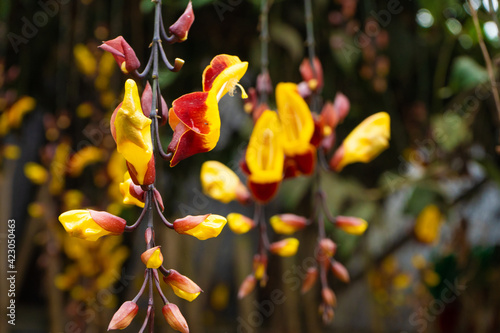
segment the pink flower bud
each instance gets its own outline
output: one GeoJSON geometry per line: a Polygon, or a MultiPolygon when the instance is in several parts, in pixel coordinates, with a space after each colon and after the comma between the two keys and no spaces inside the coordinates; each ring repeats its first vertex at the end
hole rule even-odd
{"type": "Polygon", "coordinates": [[[171,327],[173,329],[178,331],[182,333],[189,333],[189,328],[185,319],[176,305],[172,303],[168,303],[162,308],[162,312],[167,322],[171,327]]]}
{"type": "Polygon", "coordinates": [[[302,285],[301,292],[303,294],[310,290],[312,288],[318,277],[318,269],[315,267],[309,267],[306,273],[306,277],[305,277],[302,285]]]}
{"type": "Polygon", "coordinates": [[[323,86],[323,72],[321,63],[317,57],[314,57],[312,64],[313,66],[311,66],[311,62],[307,57],[303,60],[299,68],[303,80],[307,82],[311,90],[315,91],[320,90],[323,86]],[[314,66],[314,70],[313,67],[314,66]]]}
{"type": "Polygon", "coordinates": [[[175,36],[176,36],[179,42],[183,42],[187,39],[189,30],[195,18],[194,15],[191,0],[187,6],[184,12],[174,24],[169,28],[169,32],[175,36]]]}
{"type": "Polygon", "coordinates": [[[257,280],[254,275],[248,275],[244,280],[241,285],[238,292],[238,299],[242,299],[253,291],[256,285],[257,280]]]}
{"type": "Polygon", "coordinates": [[[145,232],[145,240],[146,244],[149,244],[154,237],[155,237],[154,230],[151,228],[147,228],[145,232]]]}
{"type": "Polygon", "coordinates": [[[162,212],[164,211],[164,206],[163,201],[161,195],[157,189],[155,188],[153,192],[154,198],[158,204],[162,212]]]}
{"type": "Polygon", "coordinates": [[[129,325],[137,313],[138,311],[138,307],[136,303],[131,301],[126,301],[128,302],[123,303],[116,313],[114,314],[108,327],[108,331],[110,330],[123,329],[129,326],[129,325]]]}
{"type": "Polygon", "coordinates": [[[103,50],[111,53],[120,67],[122,71],[126,74],[130,73],[134,71],[140,67],[140,62],[131,46],[130,46],[121,35],[115,39],[103,42],[104,43],[98,47],[103,50]]]}
{"type": "Polygon", "coordinates": [[[346,283],[349,283],[350,279],[349,273],[344,265],[337,261],[333,261],[332,266],[331,266],[333,274],[340,280],[346,283]]]}
{"type": "Polygon", "coordinates": [[[338,123],[341,123],[345,118],[349,112],[350,108],[350,102],[348,98],[343,94],[339,92],[338,94],[337,92],[334,102],[334,107],[337,113],[338,117],[338,123]]]}

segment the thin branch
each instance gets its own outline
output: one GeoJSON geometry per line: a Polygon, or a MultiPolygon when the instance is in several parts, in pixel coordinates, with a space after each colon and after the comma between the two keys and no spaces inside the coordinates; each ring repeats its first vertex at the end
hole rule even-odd
{"type": "Polygon", "coordinates": [[[132,302],[137,303],[138,300],[142,294],[143,294],[148,281],[148,278],[149,272],[146,268],[146,271],[144,281],[141,287],[141,288],[138,293],[134,298],[132,301],[132,302]]]}
{"type": "Polygon", "coordinates": [[[479,44],[484,58],[490,82],[495,103],[496,108],[499,120],[500,120],[500,99],[497,87],[497,84],[492,63],[491,58],[488,51],[483,38],[477,12],[473,6],[470,0],[469,1],[469,6],[476,31],[478,39],[479,44]]]}
{"type": "Polygon", "coordinates": [[[158,203],[156,199],[154,199],[154,201],[156,209],[157,212],[164,225],[171,229],[175,229],[174,228],[173,224],[166,219],[161,211],[161,210],[158,203]]]}
{"type": "Polygon", "coordinates": [[[160,139],[158,128],[158,120],[156,116],[153,120],[153,124],[155,135],[155,140],[157,149],[158,148],[157,152],[160,157],[168,162],[172,159],[173,155],[173,153],[171,152],[165,153],[162,146],[160,139]]]}
{"type": "Polygon", "coordinates": [[[159,47],[160,53],[163,61],[167,68],[171,71],[175,71],[174,68],[174,67],[169,61],[166,55],[160,40],[159,47]]]}
{"type": "Polygon", "coordinates": [[[162,16],[160,13],[160,31],[162,40],[166,41],[167,43],[172,44],[178,41],[177,36],[173,35],[172,36],[168,36],[165,29],[162,16]]]}
{"type": "Polygon", "coordinates": [[[126,225],[124,231],[126,232],[130,232],[135,230],[140,224],[144,218],[148,210],[149,204],[149,199],[147,195],[145,197],[145,205],[139,217],[136,222],[133,225],[127,226],[126,225]]]}
{"type": "Polygon", "coordinates": [[[162,299],[163,303],[166,304],[168,303],[168,301],[161,288],[159,281],[155,279],[155,285],[157,290],[159,294],[162,299]]]}
{"type": "Polygon", "coordinates": [[[136,69],[133,74],[136,78],[142,79],[146,77],[150,70],[153,62],[153,52],[151,52],[146,66],[142,72],[140,74],[136,69]]]}

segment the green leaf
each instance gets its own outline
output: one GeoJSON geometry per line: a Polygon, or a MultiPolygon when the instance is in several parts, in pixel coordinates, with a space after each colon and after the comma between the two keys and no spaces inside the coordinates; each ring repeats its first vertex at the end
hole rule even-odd
{"type": "Polygon", "coordinates": [[[269,29],[270,31],[271,40],[275,43],[281,46],[289,52],[291,59],[296,61],[300,60],[303,54],[304,47],[303,46],[303,40],[301,36],[297,30],[293,26],[280,22],[275,21],[271,21],[269,29]]]}
{"type": "Polygon", "coordinates": [[[450,79],[450,85],[452,89],[456,92],[467,90],[475,87],[480,84],[488,81],[488,74],[485,68],[478,64],[475,60],[470,57],[466,56],[460,56],[455,59],[452,65],[450,79]]]}
{"type": "Polygon", "coordinates": [[[143,14],[146,14],[152,12],[153,8],[154,10],[155,3],[154,3],[150,0],[142,0],[140,4],[140,9],[143,14]]]}
{"type": "Polygon", "coordinates": [[[449,112],[432,118],[431,123],[432,132],[435,140],[443,149],[449,152],[453,151],[455,148],[472,140],[472,134],[467,123],[466,119],[455,112],[449,112]]]}
{"type": "Polygon", "coordinates": [[[354,73],[357,63],[362,53],[360,48],[354,44],[354,38],[345,34],[342,30],[338,30],[331,35],[330,40],[331,48],[333,56],[338,64],[342,69],[346,73],[354,73]]]}

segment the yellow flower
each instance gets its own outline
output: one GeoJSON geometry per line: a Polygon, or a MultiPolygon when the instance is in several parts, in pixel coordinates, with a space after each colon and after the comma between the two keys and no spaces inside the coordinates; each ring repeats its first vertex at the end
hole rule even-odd
{"type": "Polygon", "coordinates": [[[359,218],[355,217],[341,216],[337,216],[335,223],[335,226],[347,233],[354,235],[361,235],[367,230],[368,224],[366,220],[359,218]]]}
{"type": "Polygon", "coordinates": [[[177,296],[187,300],[191,302],[198,297],[202,290],[199,286],[186,276],[182,275],[175,270],[169,270],[169,275],[163,277],[164,282],[171,286],[174,292],[177,296]]]}
{"type": "Polygon", "coordinates": [[[208,161],[203,163],[200,174],[203,192],[210,197],[223,203],[228,203],[231,201],[236,199],[244,204],[249,198],[249,192],[234,172],[223,164],[217,161],[208,161]]]}
{"type": "Polygon", "coordinates": [[[279,234],[290,235],[299,230],[303,229],[307,224],[307,219],[303,217],[292,214],[283,214],[279,215],[271,216],[270,221],[271,225],[274,231],[279,234]]]}
{"type": "Polygon", "coordinates": [[[265,110],[257,121],[251,135],[245,158],[246,164],[250,173],[248,180],[249,187],[255,199],[261,202],[268,202],[276,193],[283,176],[284,154],[281,132],[281,126],[277,114],[269,110],[265,110]]]}
{"type": "Polygon", "coordinates": [[[87,76],[91,76],[95,74],[97,66],[96,60],[94,56],[90,51],[86,45],[82,44],[77,44],[73,49],[73,54],[75,58],[76,65],[80,72],[87,76]]]}
{"type": "Polygon", "coordinates": [[[420,213],[417,218],[415,223],[414,230],[415,235],[418,240],[424,243],[430,244],[437,240],[439,236],[443,218],[439,208],[435,205],[432,204],[425,207],[420,213]]]}
{"type": "Polygon", "coordinates": [[[273,253],[283,257],[287,257],[295,255],[298,249],[299,243],[298,239],[294,238],[287,238],[280,241],[271,244],[270,247],[270,251],[273,253]]]}
{"type": "Polygon", "coordinates": [[[227,221],[226,218],[219,215],[211,214],[207,214],[205,215],[193,216],[189,215],[181,219],[175,220],[173,224],[175,231],[181,234],[185,234],[193,236],[200,240],[204,240],[210,238],[216,237],[219,235],[227,221]]]}
{"type": "Polygon", "coordinates": [[[119,185],[120,191],[123,197],[123,203],[129,205],[135,205],[142,208],[146,205],[143,200],[144,192],[140,186],[134,184],[131,179],[128,170],[124,175],[124,181],[119,185]]]}
{"type": "Polygon", "coordinates": [[[87,166],[104,160],[105,156],[105,152],[101,149],[93,146],[86,146],[74,154],[70,159],[68,165],[68,174],[73,177],[78,177],[82,172],[85,168],[87,166]]]}
{"type": "Polygon", "coordinates": [[[34,98],[27,96],[23,96],[18,100],[6,111],[1,115],[0,124],[0,135],[4,135],[8,132],[9,128],[19,128],[25,115],[30,112],[34,109],[36,105],[36,101],[34,98]]]}
{"type": "Polygon", "coordinates": [[[230,213],[227,217],[228,224],[230,228],[234,233],[239,234],[243,234],[255,227],[255,222],[250,218],[238,213],[230,213]]]}
{"type": "Polygon", "coordinates": [[[132,178],[137,185],[148,185],[153,183],[155,175],[153,151],[150,126],[151,120],[143,115],[137,87],[134,80],[128,79],[125,84],[125,93],[123,103],[117,107],[111,120],[111,129],[117,145],[117,149],[125,158],[132,178]]]}
{"type": "Polygon", "coordinates": [[[24,165],[24,173],[27,178],[32,182],[35,184],[39,185],[43,184],[47,181],[48,177],[48,173],[46,169],[41,165],[37,163],[33,162],[29,162],[24,165]]]}
{"type": "Polygon", "coordinates": [[[248,66],[248,62],[241,62],[238,57],[223,54],[214,57],[203,73],[203,92],[197,92],[186,94],[173,101],[169,114],[169,124],[174,132],[173,138],[167,150],[174,154],[169,165],[174,166],[180,161],[195,154],[210,151],[215,147],[219,139],[221,123],[218,106],[218,102],[228,91],[231,96],[236,88],[240,87],[243,93],[242,97],[246,99],[246,94],[238,82],[245,73],[248,66]]]}
{"type": "Polygon", "coordinates": [[[50,170],[51,180],[49,186],[49,191],[52,195],[56,195],[61,193],[65,185],[65,176],[67,169],[67,165],[69,157],[71,151],[71,147],[68,142],[63,142],[57,145],[54,155],[53,159],[50,165],[50,170]]]}
{"type": "Polygon", "coordinates": [[[64,213],[59,216],[59,220],[65,229],[71,236],[93,241],[94,241],[103,236],[108,235],[117,235],[123,233],[126,224],[126,220],[108,213],[91,210],[72,210],[64,213]]]}
{"type": "Polygon", "coordinates": [[[19,146],[12,144],[7,144],[4,146],[3,155],[4,155],[6,159],[15,160],[16,160],[20,157],[21,153],[21,150],[19,146]]]}
{"type": "Polygon", "coordinates": [[[160,246],[156,246],[156,247],[151,248],[142,253],[141,258],[141,259],[148,269],[149,268],[157,269],[162,265],[163,261],[163,257],[162,254],[160,250],[160,246]]]}
{"type": "Polygon", "coordinates": [[[337,172],[341,171],[346,165],[357,162],[367,163],[371,161],[389,146],[390,132],[390,116],[385,112],[379,112],[367,118],[361,123],[347,136],[330,161],[330,167],[337,172]]]}

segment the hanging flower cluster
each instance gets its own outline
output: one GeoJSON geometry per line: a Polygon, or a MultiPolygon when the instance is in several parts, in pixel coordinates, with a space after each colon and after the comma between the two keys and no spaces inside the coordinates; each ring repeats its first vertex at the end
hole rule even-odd
{"type": "MultiPolygon", "coordinates": [[[[245,92],[238,82],[245,73],[248,65],[235,56],[217,55],[205,70],[202,77],[203,91],[187,94],[175,100],[169,111],[160,91],[158,81],[158,64],[160,58],[170,71],[179,71],[185,61],[176,58],[173,66],[167,59],[161,42],[173,43],[185,41],[194,18],[191,2],[179,19],[169,29],[169,36],[162,25],[161,2],[155,2],[155,29],[150,58],[144,70],[139,73],[140,63],[133,49],[122,36],[102,43],[100,48],[112,55],[123,73],[132,76],[126,80],[123,101],[115,108],[110,121],[111,133],[116,143],[117,151],[125,161],[126,171],[117,172],[115,184],[119,189],[124,204],[135,205],[142,208],[142,212],[136,222],[129,226],[124,219],[106,212],[89,209],[70,210],[60,215],[58,219],[70,235],[92,241],[107,235],[117,235],[135,230],[143,221],[148,221],[145,235],[146,249],[140,257],[145,266],[144,283],[135,298],[122,304],[111,320],[108,329],[124,329],[129,325],[138,312],[137,302],[149,284],[149,299],[147,312],[141,332],[154,325],[153,297],[152,292],[156,289],[164,303],[162,312],[169,325],[179,332],[189,332],[187,323],[176,305],[168,301],[162,290],[159,277],[161,272],[164,282],[171,287],[177,296],[192,302],[203,290],[189,278],[172,269],[165,269],[160,246],[156,244],[153,220],[154,210],[164,225],[180,234],[186,234],[202,240],[218,236],[227,222],[226,217],[210,214],[180,218],[171,223],[163,215],[164,206],[162,198],[155,186],[156,171],[155,160],[158,156],[170,162],[172,167],[192,155],[212,150],[217,144],[220,134],[220,120],[218,102],[226,93],[232,95],[236,87],[240,87],[244,98],[245,92]],[[173,138],[166,152],[162,149],[159,137],[159,127],[168,123],[173,131],[173,138]],[[152,71],[152,83],[147,82],[140,97],[138,83],[152,71]],[[122,181],[117,180],[123,175],[122,181]]],[[[237,197],[244,201],[248,199],[244,186],[240,186],[237,197]]]]}
{"type": "MultiPolygon", "coordinates": [[[[260,232],[258,253],[254,256],[252,273],[243,281],[238,294],[240,298],[249,294],[260,280],[261,287],[265,285],[268,278],[266,272],[269,252],[283,257],[292,256],[297,252],[299,241],[293,237],[288,237],[273,243],[269,241],[262,207],[275,197],[283,180],[299,176],[309,176],[323,168],[339,173],[346,165],[357,162],[368,163],[387,148],[390,135],[390,119],[387,113],[381,112],[368,117],[349,134],[332,155],[328,164],[326,160],[335,143],[335,129],[348,114],[350,106],[348,98],[341,93],[337,94],[335,101],[326,103],[320,114],[312,113],[307,101],[320,91],[323,85],[323,76],[319,60],[315,59],[312,64],[307,58],[299,68],[304,80],[301,84],[279,83],[275,91],[277,112],[270,110],[259,92],[269,93],[270,79],[264,73],[259,76],[256,89],[250,89],[250,97],[245,106],[245,111],[251,113],[255,123],[241,168],[247,176],[247,187],[255,204],[255,216],[250,218],[234,212],[227,216],[229,228],[239,235],[258,227],[260,232]]],[[[325,322],[331,321],[336,303],[335,293],[327,284],[327,272],[331,270],[334,276],[345,282],[349,281],[348,271],[342,264],[333,258],[336,251],[336,244],[325,235],[324,224],[325,217],[336,227],[350,234],[362,235],[369,224],[361,218],[342,216],[334,217],[327,206],[325,194],[318,183],[314,199],[314,211],[310,219],[292,214],[282,214],[271,217],[269,221],[274,233],[289,236],[317,221],[320,232],[316,253],[316,266],[309,269],[302,291],[308,291],[320,275],[322,284],[320,311],[325,322]]],[[[204,164],[201,171],[201,180],[204,193],[216,200],[227,203],[247,192],[238,177],[228,168],[215,161],[209,161],[204,164]]]]}

